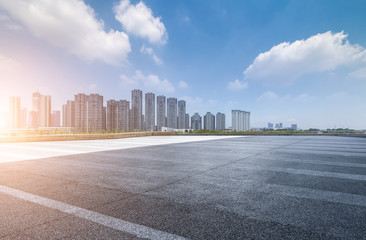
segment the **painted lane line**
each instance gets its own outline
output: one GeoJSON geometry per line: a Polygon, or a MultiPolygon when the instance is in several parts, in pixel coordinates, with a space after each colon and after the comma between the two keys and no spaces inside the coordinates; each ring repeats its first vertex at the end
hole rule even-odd
{"type": "Polygon", "coordinates": [[[164,239],[168,240],[172,239],[177,240],[185,240],[186,238],[173,234],[165,232],[148,227],[109,216],[88,210],[78,207],[54,200],[42,197],[25,192],[15,189],[6,186],[0,185],[0,192],[4,193],[11,196],[30,202],[66,213],[71,214],[75,216],[110,228],[127,233],[137,236],[137,237],[155,240],[164,239]]]}

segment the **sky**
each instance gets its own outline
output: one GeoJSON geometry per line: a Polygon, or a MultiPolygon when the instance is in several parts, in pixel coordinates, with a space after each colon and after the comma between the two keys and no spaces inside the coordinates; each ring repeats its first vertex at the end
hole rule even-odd
{"type": "Polygon", "coordinates": [[[137,88],[147,92],[187,100],[187,111],[190,115],[222,112],[226,114],[226,125],[231,127],[231,109],[251,111],[251,127],[266,127],[268,122],[277,123],[282,122],[286,128],[295,123],[302,129],[315,128],[343,128],[366,129],[366,2],[362,0],[278,0],[274,1],[266,0],[221,1],[217,0],[181,0],[169,1],[147,0],[142,1],[128,0],[113,1],[83,0],[0,0],[0,127],[4,120],[9,107],[9,96],[21,96],[21,106],[31,110],[31,92],[38,90],[43,94],[52,96],[52,110],[61,110],[63,104],[77,93],[98,93],[104,96],[104,101],[112,99],[131,99],[131,90],[137,88]]]}

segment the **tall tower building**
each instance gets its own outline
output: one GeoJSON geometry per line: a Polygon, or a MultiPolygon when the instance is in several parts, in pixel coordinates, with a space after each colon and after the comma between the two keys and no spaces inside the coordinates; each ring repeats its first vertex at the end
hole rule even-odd
{"type": "Polygon", "coordinates": [[[175,98],[168,98],[167,101],[167,127],[170,128],[177,129],[177,99],[175,98]]]}
{"type": "Polygon", "coordinates": [[[249,131],[250,129],[250,112],[243,111],[239,110],[232,110],[232,131],[249,131]]]}
{"type": "Polygon", "coordinates": [[[165,127],[167,126],[166,121],[166,97],[162,95],[158,96],[157,97],[157,129],[160,130],[163,128],[161,127],[165,127]]]}
{"type": "Polygon", "coordinates": [[[178,103],[178,129],[185,129],[186,127],[185,121],[186,107],[186,102],[183,100],[179,100],[178,103]]]}
{"type": "Polygon", "coordinates": [[[141,130],[143,129],[142,110],[142,91],[138,89],[134,89],[133,91],[132,89],[131,104],[131,129],[134,130],[141,130]]]}
{"type": "Polygon", "coordinates": [[[19,129],[21,126],[21,120],[20,101],[21,101],[20,97],[11,96],[9,99],[9,128],[12,129],[19,129]]]}
{"type": "Polygon", "coordinates": [[[40,115],[40,122],[39,120],[40,125],[38,126],[43,127],[51,127],[51,96],[47,96],[41,95],[40,108],[40,112],[39,117],[40,115]]]}
{"type": "Polygon", "coordinates": [[[191,118],[191,127],[194,131],[201,130],[202,128],[202,117],[197,113],[195,113],[191,118]]]}
{"type": "Polygon", "coordinates": [[[225,114],[218,112],[216,115],[216,130],[225,130],[225,114]]]}
{"type": "Polygon", "coordinates": [[[204,117],[204,129],[209,130],[215,130],[215,116],[209,112],[208,111],[204,117]]]}
{"type": "Polygon", "coordinates": [[[153,93],[146,93],[145,96],[145,118],[144,116],[145,124],[145,129],[148,131],[154,131],[155,129],[155,94],[153,93]]]}
{"type": "Polygon", "coordinates": [[[21,109],[21,116],[20,118],[21,122],[21,126],[19,126],[23,129],[26,129],[27,127],[27,122],[28,118],[27,117],[28,113],[26,108],[22,108],[24,109],[21,109]]]}

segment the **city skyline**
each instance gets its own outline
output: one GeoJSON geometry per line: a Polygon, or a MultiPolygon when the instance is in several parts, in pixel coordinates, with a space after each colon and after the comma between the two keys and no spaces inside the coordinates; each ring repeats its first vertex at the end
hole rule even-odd
{"type": "Polygon", "coordinates": [[[105,99],[129,99],[130,89],[139,88],[145,93],[154,91],[155,95],[173,96],[187,102],[186,112],[192,115],[197,112],[203,115],[208,111],[214,113],[221,112],[225,114],[227,122],[231,122],[231,109],[241,109],[252,112],[251,126],[264,127],[269,122],[283,122],[286,127],[296,123],[301,129],[316,128],[342,128],[365,129],[366,111],[362,103],[366,102],[366,63],[366,36],[361,23],[366,21],[366,4],[362,1],[277,1],[243,1],[239,2],[217,1],[202,1],[166,2],[125,0],[117,1],[74,0],[54,1],[50,3],[34,0],[0,1],[0,79],[2,87],[0,91],[0,126],[4,121],[4,113],[8,112],[10,96],[21,96],[23,108],[31,109],[32,104],[30,96],[36,90],[52,97],[52,109],[61,110],[66,99],[72,99],[74,93],[101,94],[105,99]],[[29,11],[30,4],[40,11],[29,11]],[[75,9],[66,15],[66,9],[75,9]]]}

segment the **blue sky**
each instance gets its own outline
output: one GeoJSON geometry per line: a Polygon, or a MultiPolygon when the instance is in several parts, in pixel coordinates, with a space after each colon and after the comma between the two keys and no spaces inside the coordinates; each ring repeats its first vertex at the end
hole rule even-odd
{"type": "Polygon", "coordinates": [[[106,99],[130,99],[131,90],[135,88],[187,100],[187,113],[199,112],[202,116],[208,111],[226,113],[227,126],[231,125],[231,109],[250,110],[252,127],[264,127],[269,122],[283,122],[286,127],[296,122],[300,128],[326,128],[343,127],[366,129],[366,30],[364,24],[366,20],[366,3],[362,1],[268,1],[182,1],[129,1],[65,0],[61,1],[21,0],[8,1],[0,0],[0,112],[6,112],[8,107],[8,96],[21,95],[23,107],[31,108],[31,92],[38,89],[43,94],[52,95],[53,109],[60,110],[62,104],[79,92],[100,93],[106,99]]]}

